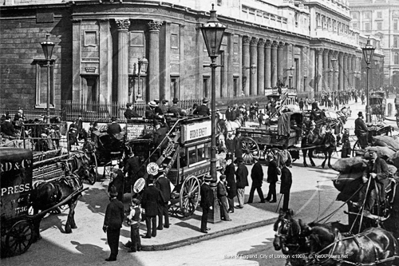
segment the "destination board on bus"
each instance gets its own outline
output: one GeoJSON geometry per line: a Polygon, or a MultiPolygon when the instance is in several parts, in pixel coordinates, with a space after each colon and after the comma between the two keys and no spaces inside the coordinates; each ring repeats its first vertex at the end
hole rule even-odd
{"type": "Polygon", "coordinates": [[[142,137],[145,133],[147,126],[146,124],[127,124],[126,129],[127,139],[133,139],[137,138],[142,137]]]}
{"type": "Polygon", "coordinates": [[[206,121],[202,122],[184,125],[182,131],[182,141],[185,142],[194,140],[206,137],[210,137],[211,135],[211,121],[206,121]]]}

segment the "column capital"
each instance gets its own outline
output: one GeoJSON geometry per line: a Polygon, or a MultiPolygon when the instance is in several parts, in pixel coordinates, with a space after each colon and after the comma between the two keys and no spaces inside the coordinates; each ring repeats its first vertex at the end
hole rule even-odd
{"type": "Polygon", "coordinates": [[[115,19],[116,25],[117,23],[118,30],[128,30],[130,26],[130,20],[128,19],[115,19]]]}
{"type": "Polygon", "coordinates": [[[280,49],[284,47],[285,45],[285,43],[281,42],[278,43],[278,48],[280,49]]]}
{"type": "Polygon", "coordinates": [[[315,51],[320,54],[323,53],[324,48],[316,48],[315,51]]]}
{"type": "Polygon", "coordinates": [[[148,24],[150,31],[159,31],[163,23],[162,21],[152,20],[154,21],[150,21],[148,24]]]}
{"type": "Polygon", "coordinates": [[[279,43],[277,41],[273,41],[272,46],[273,49],[276,49],[279,43]]]}
{"type": "Polygon", "coordinates": [[[260,38],[258,42],[258,46],[261,47],[263,47],[264,46],[266,41],[262,38],[260,38]]]}
{"type": "Polygon", "coordinates": [[[256,46],[258,43],[258,38],[254,37],[252,37],[250,43],[251,46],[256,46]]]}
{"type": "Polygon", "coordinates": [[[249,37],[250,36],[243,36],[243,44],[249,44],[251,40],[249,37]]]}
{"type": "Polygon", "coordinates": [[[273,43],[269,40],[266,40],[265,42],[265,46],[266,48],[270,48],[272,44],[273,43]]]}

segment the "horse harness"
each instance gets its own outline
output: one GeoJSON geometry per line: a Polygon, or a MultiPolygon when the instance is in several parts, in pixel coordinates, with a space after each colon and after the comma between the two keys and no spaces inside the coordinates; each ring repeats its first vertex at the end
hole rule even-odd
{"type": "MultiPolygon", "coordinates": [[[[336,235],[335,238],[334,242],[328,245],[319,251],[314,253],[315,254],[310,254],[312,255],[314,259],[309,261],[306,265],[313,265],[314,261],[316,261],[317,265],[321,265],[325,264],[330,261],[335,261],[341,264],[343,263],[345,264],[357,266],[374,266],[391,261],[393,261],[397,258],[399,258],[399,256],[395,255],[381,260],[376,260],[376,262],[372,263],[351,262],[344,259],[340,258],[333,254],[339,242],[348,240],[353,238],[359,248],[361,248],[361,247],[358,241],[359,235],[360,234],[358,234],[350,236],[338,240],[336,235]],[[329,248],[331,248],[328,254],[326,259],[322,261],[318,258],[323,254],[320,253],[328,249],[329,248]]],[[[376,258],[377,256],[377,250],[374,246],[374,252],[376,258]]],[[[368,236],[365,235],[361,237],[365,237],[372,241],[368,236]]]]}

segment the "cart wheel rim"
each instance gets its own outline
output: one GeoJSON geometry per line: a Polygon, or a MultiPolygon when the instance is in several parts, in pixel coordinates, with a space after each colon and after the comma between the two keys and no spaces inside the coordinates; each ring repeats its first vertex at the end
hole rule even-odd
{"type": "Polygon", "coordinates": [[[198,205],[199,200],[200,184],[198,179],[194,176],[188,176],[184,181],[181,188],[180,193],[180,208],[182,213],[185,217],[189,216],[193,214],[198,205]]]}
{"type": "Polygon", "coordinates": [[[251,138],[244,138],[242,141],[242,146],[243,152],[242,156],[244,161],[246,164],[250,164],[253,163],[254,159],[254,157],[259,157],[260,153],[259,147],[257,143],[251,138]]]}

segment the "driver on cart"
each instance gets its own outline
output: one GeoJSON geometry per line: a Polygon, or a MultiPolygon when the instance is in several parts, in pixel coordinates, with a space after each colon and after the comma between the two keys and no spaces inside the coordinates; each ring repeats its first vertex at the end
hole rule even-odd
{"type": "Polygon", "coordinates": [[[367,167],[363,174],[362,178],[364,183],[370,182],[369,186],[365,183],[359,192],[359,201],[352,204],[358,207],[363,205],[364,201],[366,203],[363,207],[363,212],[366,216],[370,215],[370,211],[371,211],[376,202],[379,203],[385,201],[385,190],[389,184],[389,170],[387,164],[383,159],[379,158],[376,151],[371,150],[368,152],[369,160],[367,163],[367,167]],[[370,177],[373,180],[369,180],[370,177]]]}
{"type": "Polygon", "coordinates": [[[358,139],[360,145],[362,149],[365,149],[367,147],[368,143],[368,130],[367,126],[364,121],[362,112],[360,112],[358,113],[358,117],[355,121],[355,130],[354,132],[358,139]]]}

